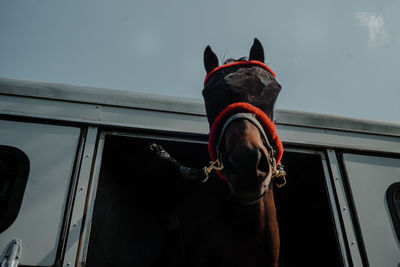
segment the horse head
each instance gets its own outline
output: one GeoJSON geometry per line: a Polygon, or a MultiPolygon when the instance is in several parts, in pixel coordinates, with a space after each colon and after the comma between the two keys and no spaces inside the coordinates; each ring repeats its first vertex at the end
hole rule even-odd
{"type": "Polygon", "coordinates": [[[281,87],[275,79],[275,74],[269,67],[264,64],[264,51],[260,42],[256,38],[250,51],[249,60],[229,60],[220,67],[216,55],[209,46],[204,51],[204,63],[207,74],[204,86],[203,94],[205,102],[207,116],[211,127],[209,145],[211,159],[221,161],[224,167],[222,172],[218,172],[220,177],[227,180],[229,187],[234,198],[242,202],[250,204],[257,203],[268,191],[271,185],[271,179],[283,152],[282,145],[276,133],[275,125],[272,121],[273,113],[273,108],[281,87]]]}

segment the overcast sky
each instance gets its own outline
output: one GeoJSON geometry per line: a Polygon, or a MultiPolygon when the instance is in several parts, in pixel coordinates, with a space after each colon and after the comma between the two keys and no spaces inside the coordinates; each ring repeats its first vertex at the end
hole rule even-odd
{"type": "Polygon", "coordinates": [[[277,73],[277,80],[283,86],[276,107],[280,108],[315,112],[378,120],[400,122],[400,2],[396,0],[384,1],[323,1],[319,0],[299,1],[216,1],[162,0],[158,1],[76,0],[61,1],[51,0],[0,1],[0,77],[63,83],[196,98],[201,98],[202,85],[205,74],[202,57],[204,49],[209,43],[221,60],[231,57],[247,56],[255,36],[264,44],[267,64],[277,73]]]}

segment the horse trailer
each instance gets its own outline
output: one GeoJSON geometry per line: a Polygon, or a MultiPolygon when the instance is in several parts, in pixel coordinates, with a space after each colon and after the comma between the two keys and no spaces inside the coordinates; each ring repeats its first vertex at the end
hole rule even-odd
{"type": "MultiPolygon", "coordinates": [[[[95,88],[16,80],[1,78],[0,83],[0,258],[1,266],[126,266],[182,266],[186,247],[181,241],[186,225],[201,219],[200,203],[211,186],[224,186],[224,181],[213,175],[207,183],[178,183],[151,163],[148,146],[152,143],[160,144],[175,158],[187,166],[201,168],[209,162],[207,148],[209,128],[202,101],[95,88]]],[[[279,135],[284,145],[285,151],[282,161],[287,175],[287,185],[281,188],[274,188],[281,241],[281,266],[400,266],[400,124],[378,122],[287,110],[275,110],[274,117],[279,135]]]]}

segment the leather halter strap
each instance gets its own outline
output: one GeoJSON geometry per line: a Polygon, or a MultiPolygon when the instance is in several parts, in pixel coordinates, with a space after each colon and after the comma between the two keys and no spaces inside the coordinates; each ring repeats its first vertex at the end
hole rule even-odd
{"type": "MultiPolygon", "coordinates": [[[[239,113],[253,113],[261,125],[265,132],[269,138],[268,139],[274,150],[276,152],[274,168],[277,167],[283,154],[283,146],[277,134],[275,125],[269,118],[265,113],[258,108],[248,103],[239,102],[231,104],[222,111],[220,113],[215,120],[212,125],[210,130],[208,147],[210,158],[212,162],[216,162],[218,159],[218,155],[216,149],[217,142],[220,138],[220,133],[226,121],[233,115],[239,113]]],[[[226,180],[226,178],[221,171],[217,170],[216,172],[219,177],[226,180]]]]}
{"type": "Polygon", "coordinates": [[[268,151],[272,151],[273,149],[266,134],[264,129],[256,117],[256,115],[252,113],[246,113],[242,112],[240,113],[236,113],[229,117],[224,124],[220,133],[218,141],[216,145],[216,151],[219,158],[221,153],[220,148],[220,146],[225,132],[229,125],[233,122],[237,120],[247,120],[249,121],[257,127],[260,132],[261,136],[268,151]]]}

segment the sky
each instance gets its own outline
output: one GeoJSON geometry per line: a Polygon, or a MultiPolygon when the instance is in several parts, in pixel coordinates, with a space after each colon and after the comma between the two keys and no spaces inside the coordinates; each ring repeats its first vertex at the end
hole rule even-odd
{"type": "Polygon", "coordinates": [[[209,44],[222,62],[226,58],[247,56],[255,36],[261,41],[264,47],[267,64],[275,71],[282,90],[275,108],[305,111],[367,119],[400,123],[400,3],[396,0],[369,1],[353,0],[326,1],[322,0],[287,1],[251,0],[247,1],[229,0],[222,1],[214,0],[193,1],[189,0],[130,1],[114,0],[71,0],[67,1],[49,0],[2,0],[0,6],[0,77],[88,86],[202,99],[201,91],[205,73],[203,62],[203,51],[209,44]]]}

